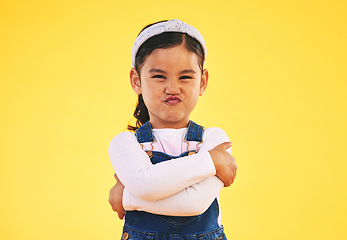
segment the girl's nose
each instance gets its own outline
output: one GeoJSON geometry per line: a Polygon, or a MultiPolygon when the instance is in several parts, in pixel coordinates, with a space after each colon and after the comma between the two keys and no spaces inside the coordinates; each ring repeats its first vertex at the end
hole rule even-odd
{"type": "Polygon", "coordinates": [[[167,80],[167,85],[165,91],[165,93],[170,94],[179,94],[180,92],[180,86],[178,81],[174,80],[169,80],[168,82],[167,80]]]}

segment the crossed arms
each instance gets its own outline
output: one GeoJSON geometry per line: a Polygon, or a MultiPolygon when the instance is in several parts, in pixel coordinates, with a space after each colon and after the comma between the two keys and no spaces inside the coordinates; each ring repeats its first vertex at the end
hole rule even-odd
{"type": "Polygon", "coordinates": [[[114,211],[117,211],[120,218],[124,215],[124,209],[129,210],[137,210],[166,215],[185,216],[197,215],[204,212],[218,195],[223,186],[229,186],[233,181],[235,177],[237,168],[234,158],[230,155],[231,151],[231,145],[227,136],[223,130],[219,128],[206,128],[204,135],[204,141],[198,153],[193,155],[170,160],[153,165],[147,155],[142,149],[133,133],[125,132],[118,135],[112,139],[109,148],[109,154],[112,165],[116,173],[115,176],[119,178],[116,185],[110,191],[109,201],[114,211]]]}

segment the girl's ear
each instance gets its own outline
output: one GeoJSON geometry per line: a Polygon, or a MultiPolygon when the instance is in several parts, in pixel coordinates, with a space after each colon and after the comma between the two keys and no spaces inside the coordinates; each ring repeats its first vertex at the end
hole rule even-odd
{"type": "Polygon", "coordinates": [[[203,95],[204,92],[207,86],[208,82],[209,74],[207,69],[204,69],[202,73],[200,87],[200,96],[203,95]]]}
{"type": "Polygon", "coordinates": [[[135,68],[131,68],[130,73],[130,79],[131,85],[135,93],[138,95],[142,94],[141,86],[141,82],[138,74],[135,68]]]}

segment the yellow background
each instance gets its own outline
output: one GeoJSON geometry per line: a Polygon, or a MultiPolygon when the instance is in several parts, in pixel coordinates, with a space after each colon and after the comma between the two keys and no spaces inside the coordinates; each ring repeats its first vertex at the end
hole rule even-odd
{"type": "Polygon", "coordinates": [[[1,105],[0,126],[0,184],[0,239],[12,240],[17,239],[119,239],[122,223],[108,205],[108,191],[114,183],[112,167],[108,158],[108,144],[114,136],[124,130],[129,121],[133,123],[132,114],[137,99],[129,84],[130,55],[133,42],[139,31],[147,24],[164,19],[178,18],[196,27],[205,38],[208,50],[206,65],[210,73],[209,87],[191,116],[192,120],[207,127],[217,126],[223,128],[233,142],[233,153],[238,163],[238,175],[234,184],[221,192],[222,218],[229,239],[241,240],[248,239],[347,239],[346,148],[346,5],[345,1],[262,0],[204,1],[37,1],[6,1],[0,2],[0,80],[1,105]]]}

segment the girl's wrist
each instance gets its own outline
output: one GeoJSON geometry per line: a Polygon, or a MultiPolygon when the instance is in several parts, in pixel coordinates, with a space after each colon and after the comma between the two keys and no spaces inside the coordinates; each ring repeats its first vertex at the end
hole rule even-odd
{"type": "Polygon", "coordinates": [[[220,164],[219,163],[217,159],[218,159],[215,154],[216,154],[216,151],[212,149],[213,150],[208,151],[211,157],[212,161],[213,164],[215,169],[216,175],[218,175],[219,169],[220,164]]]}

